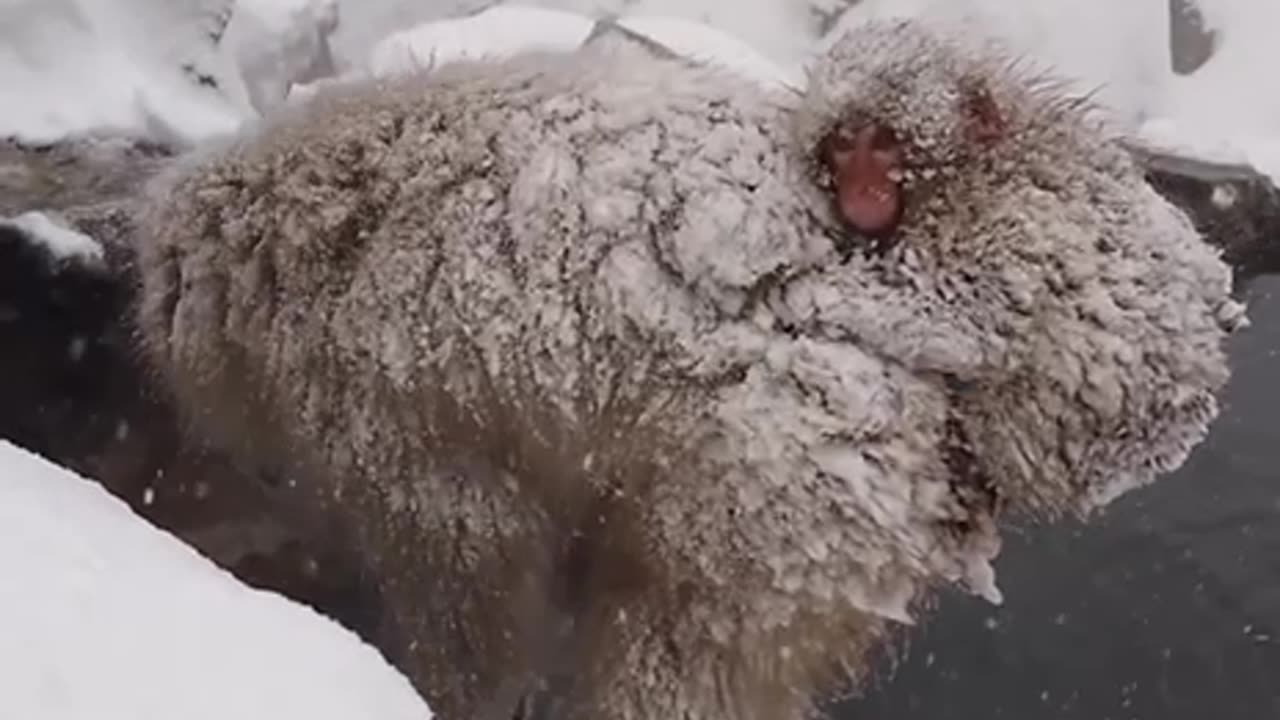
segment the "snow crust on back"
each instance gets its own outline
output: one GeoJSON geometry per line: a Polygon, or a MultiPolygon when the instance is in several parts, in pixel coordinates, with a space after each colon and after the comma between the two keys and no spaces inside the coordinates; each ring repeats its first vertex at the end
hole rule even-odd
{"type": "Polygon", "coordinates": [[[99,720],[106,717],[134,720],[354,720],[429,720],[431,713],[409,686],[376,652],[330,620],[276,595],[249,589],[174,538],[148,525],[102,488],[9,443],[0,441],[0,573],[5,579],[0,585],[0,717],[27,720],[99,720]]]}

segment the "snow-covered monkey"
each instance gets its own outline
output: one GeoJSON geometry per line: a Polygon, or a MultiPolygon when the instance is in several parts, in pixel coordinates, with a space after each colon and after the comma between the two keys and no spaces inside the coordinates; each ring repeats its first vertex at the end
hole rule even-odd
{"type": "Polygon", "coordinates": [[[312,481],[317,501],[350,517],[405,640],[404,667],[443,718],[797,718],[865,665],[865,655],[932,585],[951,580],[998,600],[991,568],[999,513],[1085,511],[1180,464],[1216,413],[1215,394],[1228,377],[1222,342],[1243,316],[1230,297],[1230,272],[1179,211],[1152,192],[1126,153],[1052,84],[1021,76],[997,49],[910,22],[889,22],[854,29],[818,62],[803,95],[768,91],[724,71],[605,42],[568,54],[529,54],[505,62],[452,64],[429,75],[332,88],[245,136],[175,166],[156,181],[138,227],[141,297],[136,316],[146,355],[199,429],[257,463],[312,481]]]}

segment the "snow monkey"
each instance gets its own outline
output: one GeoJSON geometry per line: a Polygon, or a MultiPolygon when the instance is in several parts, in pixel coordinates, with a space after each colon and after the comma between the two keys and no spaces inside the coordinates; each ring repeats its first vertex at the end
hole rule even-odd
{"type": "Polygon", "coordinates": [[[1009,512],[1045,517],[1088,510],[1179,465],[1206,431],[1228,373],[1223,340],[1244,318],[1230,296],[1230,271],[1178,210],[1158,197],[1100,123],[1055,84],[1021,72],[997,46],[918,22],[890,21],[853,29],[815,63],[803,93],[771,92],[722,70],[611,43],[493,62],[459,62],[424,76],[346,84],[161,174],[139,219],[140,299],[135,313],[144,355],[194,425],[223,446],[307,483],[317,505],[344,516],[378,577],[396,629],[400,664],[442,718],[770,720],[808,716],[828,691],[857,677],[890,627],[911,621],[930,589],[950,581],[998,601],[990,562],[998,550],[997,518],[1009,512]]]}

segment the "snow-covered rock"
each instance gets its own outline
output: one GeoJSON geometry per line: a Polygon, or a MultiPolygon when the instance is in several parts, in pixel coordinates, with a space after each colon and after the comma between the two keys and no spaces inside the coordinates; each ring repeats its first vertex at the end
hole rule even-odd
{"type": "Polygon", "coordinates": [[[7,226],[16,229],[32,242],[42,246],[54,260],[81,262],[97,266],[104,262],[105,254],[102,245],[92,238],[71,227],[70,224],[39,211],[28,211],[11,218],[0,218],[0,226],[7,226]]]}
{"type": "Polygon", "coordinates": [[[1162,103],[1152,112],[1153,117],[1141,128],[1141,135],[1150,143],[1208,160],[1250,165],[1280,186],[1280,94],[1275,93],[1275,69],[1280,66],[1280,46],[1275,41],[1276,28],[1280,28],[1280,3],[1270,0],[1200,0],[1207,28],[1216,34],[1216,52],[1203,66],[1187,77],[1171,77],[1162,103]]]}
{"type": "Polygon", "coordinates": [[[259,113],[265,113],[285,100],[292,85],[309,83],[337,73],[329,46],[329,37],[339,25],[339,10],[337,0],[240,0],[227,25],[220,47],[237,70],[238,84],[243,87],[247,103],[259,113]]]}
{"type": "Polygon", "coordinates": [[[432,714],[407,683],[374,650],[334,623],[279,596],[247,588],[172,537],[150,526],[98,486],[8,443],[0,442],[0,633],[0,719],[33,720],[427,720],[432,714]]]}
{"type": "Polygon", "coordinates": [[[592,32],[594,20],[575,13],[520,6],[499,6],[465,17],[429,22],[390,35],[375,45],[368,62],[368,69],[375,77],[430,69],[442,64],[463,59],[500,58],[531,50],[570,51],[580,46],[592,32]]]}
{"type": "MultiPolygon", "coordinates": [[[[716,64],[754,79],[768,86],[799,88],[804,81],[798,65],[792,68],[777,63],[736,37],[704,23],[668,16],[627,15],[614,19],[599,20],[575,13],[524,6],[512,5],[494,7],[467,17],[423,23],[411,29],[391,34],[376,45],[368,61],[368,72],[379,77],[409,72],[422,72],[460,59],[505,58],[521,52],[536,50],[569,52],[576,49],[596,33],[606,31],[608,23],[654,43],[673,53],[695,61],[716,64]]],[[[310,90],[304,89],[298,94],[305,96],[310,90]]]]}
{"type": "Polygon", "coordinates": [[[214,87],[226,76],[216,54],[216,38],[229,0],[9,0],[0,5],[0,138],[13,137],[30,142],[48,142],[97,131],[160,134],[182,142],[234,129],[242,117],[214,87]]]}
{"type": "Polygon", "coordinates": [[[38,144],[97,133],[143,136],[169,145],[183,146],[235,130],[244,122],[283,99],[291,83],[309,81],[333,71],[326,40],[338,24],[336,0],[5,0],[0,7],[0,136],[38,144]]]}
{"type": "Polygon", "coordinates": [[[750,46],[776,64],[787,67],[795,66],[806,57],[819,35],[815,11],[832,3],[815,0],[687,0],[535,0],[536,4],[578,12],[591,17],[657,17],[701,23],[717,29],[750,46]]]}
{"type": "Polygon", "coordinates": [[[363,63],[369,48],[389,34],[426,23],[458,17],[501,5],[538,8],[568,12],[594,20],[623,16],[668,17],[707,24],[735,37],[778,64],[793,67],[803,59],[819,34],[823,19],[854,0],[637,0],[439,0],[435,2],[416,0],[341,0],[343,21],[334,37],[334,46],[341,65],[352,67],[363,63]]]}
{"type": "Polygon", "coordinates": [[[771,59],[740,39],[707,24],[674,17],[634,15],[618,18],[617,24],[657,43],[677,54],[696,61],[717,64],[741,73],[764,84],[798,89],[803,86],[804,78],[799,66],[782,64],[771,59]]]}

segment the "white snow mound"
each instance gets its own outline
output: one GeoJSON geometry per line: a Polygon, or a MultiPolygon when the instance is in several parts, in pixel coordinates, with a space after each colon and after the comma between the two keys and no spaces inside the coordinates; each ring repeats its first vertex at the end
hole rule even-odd
{"type": "Polygon", "coordinates": [[[0,0],[0,125],[0,139],[13,138],[30,143],[46,143],[98,133],[134,135],[182,147],[237,130],[244,123],[283,100],[290,84],[307,82],[334,71],[327,39],[338,23],[336,0],[0,0]]]}
{"type": "Polygon", "coordinates": [[[718,65],[745,75],[765,85],[801,89],[805,83],[800,67],[789,68],[774,61],[740,39],[707,24],[675,17],[635,15],[621,17],[616,24],[651,40],[679,55],[701,62],[718,65]]]}
{"type": "Polygon", "coordinates": [[[593,30],[594,21],[576,13],[521,6],[497,6],[467,17],[429,22],[390,35],[375,45],[368,60],[369,72],[378,77],[417,71],[428,71],[441,65],[460,60],[503,59],[525,51],[571,51],[581,45],[593,30]]]}
{"type": "MultiPolygon", "coordinates": [[[[578,13],[515,5],[493,7],[468,17],[427,22],[387,36],[375,46],[368,59],[368,73],[378,77],[415,72],[425,72],[457,60],[503,59],[527,51],[571,52],[586,42],[596,28],[596,20],[578,13]]],[[[766,86],[797,89],[803,86],[804,78],[800,67],[789,68],[779,64],[738,38],[710,25],[677,17],[652,15],[628,15],[614,20],[616,25],[690,60],[716,65],[743,75],[766,86]]],[[[300,88],[299,97],[309,94],[308,88],[300,88]]]]}
{"type": "Polygon", "coordinates": [[[226,79],[212,39],[228,0],[21,0],[0,3],[0,109],[0,138],[15,137],[26,142],[41,143],[98,132],[159,134],[182,143],[235,129],[242,116],[216,89],[200,84],[200,78],[215,84],[226,79]]]}
{"type": "Polygon", "coordinates": [[[409,686],[374,650],[331,621],[278,595],[249,589],[174,538],[144,522],[102,488],[9,443],[0,441],[0,639],[0,719],[34,720],[427,720],[432,714],[409,686]]]}
{"type": "Polygon", "coordinates": [[[1280,46],[1275,41],[1276,30],[1280,27],[1280,3],[1273,0],[1200,0],[1208,28],[1217,35],[1217,50],[1206,64],[1188,77],[1171,76],[1163,103],[1153,113],[1154,117],[1142,126],[1141,137],[1153,144],[1206,160],[1249,165],[1280,186],[1280,95],[1274,91],[1274,71],[1280,64],[1280,46]]]}
{"type": "Polygon", "coordinates": [[[284,101],[293,85],[308,83],[336,74],[336,67],[329,46],[329,37],[339,25],[339,8],[336,0],[241,0],[227,25],[220,47],[236,68],[244,99],[257,113],[265,113],[284,101]]]}
{"type": "Polygon", "coordinates": [[[70,227],[67,223],[55,220],[47,214],[37,211],[28,211],[8,219],[0,218],[0,224],[18,229],[32,241],[45,247],[54,258],[61,260],[77,260],[94,264],[102,263],[105,257],[103,247],[94,239],[70,227]]]}

